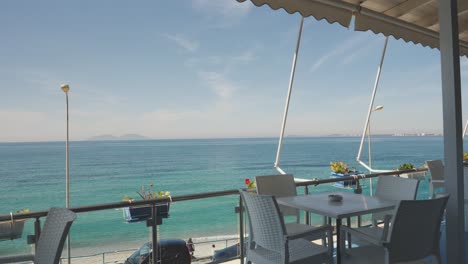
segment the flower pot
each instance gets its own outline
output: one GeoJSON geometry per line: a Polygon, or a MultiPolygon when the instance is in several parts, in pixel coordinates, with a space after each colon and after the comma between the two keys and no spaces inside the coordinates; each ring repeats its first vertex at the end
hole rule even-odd
{"type": "Polygon", "coordinates": [[[23,237],[22,236],[23,231],[24,227],[24,224],[26,220],[24,219],[25,220],[20,220],[8,221],[0,222],[0,240],[11,240],[15,239],[23,237]]]}
{"type": "MultiPolygon", "coordinates": [[[[334,186],[343,188],[344,187],[351,187],[355,185],[356,185],[356,180],[348,180],[344,181],[335,182],[334,185],[334,186]]],[[[360,174],[358,173],[360,172],[354,172],[346,174],[332,172],[330,178],[338,178],[347,177],[360,174]]]]}
{"type": "MultiPolygon", "coordinates": [[[[151,218],[151,214],[152,210],[151,206],[145,206],[147,205],[143,206],[137,206],[124,208],[123,213],[124,211],[124,219],[128,222],[137,222],[144,221],[150,218],[151,218]]],[[[161,204],[156,206],[156,214],[157,218],[167,218],[169,217],[169,213],[170,203],[166,203],[168,204],[161,204]]]]}

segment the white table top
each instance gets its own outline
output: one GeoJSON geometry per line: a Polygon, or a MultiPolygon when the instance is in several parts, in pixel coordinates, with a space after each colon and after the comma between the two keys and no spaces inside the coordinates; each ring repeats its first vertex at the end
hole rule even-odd
{"type": "Polygon", "coordinates": [[[372,197],[348,192],[325,192],[323,193],[318,193],[288,197],[277,198],[278,204],[296,208],[317,214],[334,218],[339,219],[382,211],[393,209],[397,203],[397,201],[384,200],[376,197],[372,197]],[[343,200],[340,202],[333,202],[329,201],[328,194],[337,194],[343,196],[343,200]]]}

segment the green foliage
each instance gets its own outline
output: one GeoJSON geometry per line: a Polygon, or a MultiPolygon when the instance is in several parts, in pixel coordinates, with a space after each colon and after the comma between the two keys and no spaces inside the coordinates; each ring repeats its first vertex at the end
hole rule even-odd
{"type": "Polygon", "coordinates": [[[413,164],[409,163],[404,163],[406,164],[401,164],[398,169],[399,170],[410,170],[415,168],[413,164]]]}
{"type": "MultiPolygon", "coordinates": [[[[142,185],[140,191],[137,191],[137,194],[144,200],[156,199],[157,198],[170,197],[170,192],[166,191],[158,191],[160,192],[153,191],[154,184],[150,183],[146,190],[144,185],[142,185]]],[[[122,200],[122,201],[126,202],[130,202],[134,200],[133,198],[127,195],[125,195],[122,200]]]]}
{"type": "Polygon", "coordinates": [[[349,168],[348,164],[345,163],[341,161],[336,161],[338,162],[330,162],[330,167],[333,172],[343,174],[347,174],[351,172],[354,172],[349,168]]]}

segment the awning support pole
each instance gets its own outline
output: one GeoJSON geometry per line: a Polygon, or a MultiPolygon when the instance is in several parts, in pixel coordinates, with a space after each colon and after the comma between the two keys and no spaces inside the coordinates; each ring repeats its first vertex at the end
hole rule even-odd
{"type": "Polygon", "coordinates": [[[446,245],[447,259],[447,263],[466,263],[464,259],[464,249],[465,245],[464,236],[464,220],[465,216],[464,207],[464,176],[463,167],[462,112],[460,71],[458,24],[457,0],[438,0],[438,11],[440,27],[440,38],[441,66],[443,117],[444,150],[445,162],[444,170],[445,180],[445,191],[451,195],[447,205],[446,216],[446,233],[447,241],[446,245]]]}
{"type": "Polygon", "coordinates": [[[299,29],[297,41],[296,45],[296,49],[294,54],[292,66],[289,83],[287,96],[285,106],[282,124],[280,135],[277,152],[276,159],[274,164],[274,168],[281,174],[286,174],[279,166],[282,146],[284,134],[288,113],[291,94],[294,80],[297,59],[299,52],[301,38],[303,25],[304,21],[304,17],[301,16],[300,26],[299,29]]]}
{"type": "MultiPolygon", "coordinates": [[[[366,135],[368,133],[370,120],[373,109],[375,97],[379,84],[382,68],[386,53],[386,49],[388,44],[388,37],[386,37],[385,40],[380,62],[378,68],[376,77],[372,94],[368,110],[367,116],[363,130],[362,135],[361,141],[357,155],[356,161],[371,173],[374,172],[385,172],[389,170],[377,170],[373,169],[371,164],[367,165],[361,159],[361,155],[366,135]]],[[[372,181],[370,181],[370,186],[371,194],[372,196],[372,181]]],[[[370,144],[370,142],[367,143],[370,144]]]]}
{"type": "Polygon", "coordinates": [[[462,139],[464,139],[465,136],[468,128],[468,119],[467,121],[464,128],[463,133],[462,139]]]}

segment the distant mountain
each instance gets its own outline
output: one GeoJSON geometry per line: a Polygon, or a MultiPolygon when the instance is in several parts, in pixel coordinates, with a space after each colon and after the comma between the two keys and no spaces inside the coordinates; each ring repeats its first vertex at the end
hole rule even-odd
{"type": "Polygon", "coordinates": [[[135,134],[127,134],[120,136],[116,136],[108,134],[104,135],[100,135],[89,138],[88,140],[95,141],[114,140],[143,140],[150,139],[146,137],[141,135],[135,134]]]}

